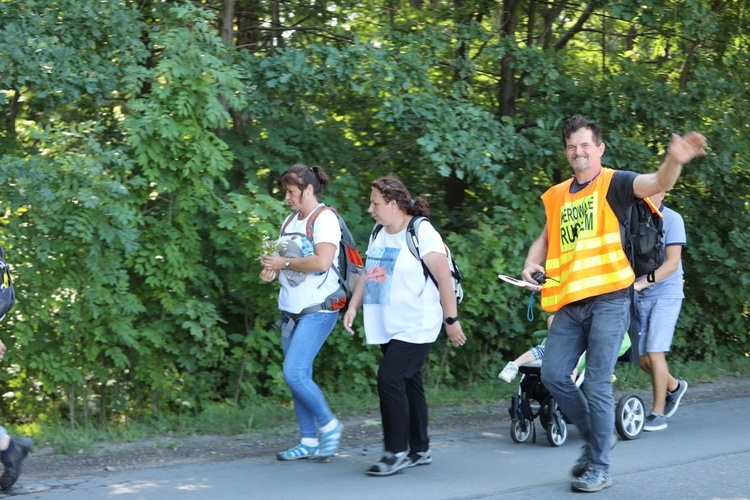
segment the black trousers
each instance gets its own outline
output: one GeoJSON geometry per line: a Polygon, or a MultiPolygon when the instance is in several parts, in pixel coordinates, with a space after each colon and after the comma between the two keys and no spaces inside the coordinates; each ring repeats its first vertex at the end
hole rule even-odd
{"type": "Polygon", "coordinates": [[[378,371],[378,390],[384,435],[384,447],[386,452],[397,453],[405,451],[418,452],[427,451],[429,447],[428,426],[428,411],[423,384],[421,369],[433,344],[416,344],[395,340],[389,342],[381,345],[383,356],[378,371]]]}

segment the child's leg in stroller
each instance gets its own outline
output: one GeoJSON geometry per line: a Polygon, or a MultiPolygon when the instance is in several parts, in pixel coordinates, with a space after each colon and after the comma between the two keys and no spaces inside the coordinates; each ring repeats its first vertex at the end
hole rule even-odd
{"type": "Polygon", "coordinates": [[[542,359],[544,355],[544,345],[540,344],[525,352],[513,361],[508,363],[500,373],[499,378],[509,383],[514,379],[518,373],[518,368],[534,361],[542,359]]]}
{"type": "Polygon", "coordinates": [[[523,366],[536,360],[532,350],[528,350],[520,356],[514,360],[514,364],[518,367],[523,366]]]}

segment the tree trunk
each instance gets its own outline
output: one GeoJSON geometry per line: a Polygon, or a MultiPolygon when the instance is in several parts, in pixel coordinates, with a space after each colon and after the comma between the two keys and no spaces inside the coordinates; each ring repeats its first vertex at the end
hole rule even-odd
{"type": "MultiPolygon", "coordinates": [[[[512,55],[505,55],[501,61],[501,72],[499,86],[498,97],[499,107],[496,113],[498,119],[505,116],[514,117],[517,111],[515,105],[516,87],[516,83],[513,65],[514,59],[512,55]]],[[[519,0],[505,0],[502,5],[500,29],[501,37],[510,36],[514,36],[517,29],[518,21],[518,14],[519,0]]]]}
{"type": "Polygon", "coordinates": [[[235,0],[222,0],[222,3],[220,15],[220,35],[223,42],[228,46],[232,46],[234,42],[234,22],[235,0]]]}

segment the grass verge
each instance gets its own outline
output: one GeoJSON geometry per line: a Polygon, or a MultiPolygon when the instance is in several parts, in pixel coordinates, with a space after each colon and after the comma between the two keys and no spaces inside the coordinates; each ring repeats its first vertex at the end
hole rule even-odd
{"type": "MultiPolygon", "coordinates": [[[[170,438],[204,434],[219,435],[239,435],[253,433],[268,435],[294,434],[296,430],[296,418],[290,402],[258,401],[251,405],[239,407],[226,404],[215,404],[200,413],[151,417],[121,425],[110,424],[105,428],[73,428],[66,422],[41,422],[8,428],[11,434],[31,435],[39,445],[50,445],[56,453],[64,454],[93,452],[99,442],[128,442],[155,436],[170,438]]],[[[473,406],[509,399],[518,389],[518,379],[509,385],[501,381],[494,375],[486,381],[453,387],[426,387],[428,401],[431,407],[459,407],[462,411],[471,412],[473,406]]],[[[691,385],[710,382],[725,376],[750,376],[750,355],[740,356],[733,355],[704,361],[690,361],[670,360],[670,370],[673,375],[689,380],[691,385]]],[[[338,416],[345,419],[367,413],[377,415],[379,406],[377,395],[355,396],[343,393],[327,394],[329,405],[334,408],[338,416]]],[[[638,369],[620,362],[616,368],[615,391],[637,391],[651,389],[650,377],[638,369]]]]}

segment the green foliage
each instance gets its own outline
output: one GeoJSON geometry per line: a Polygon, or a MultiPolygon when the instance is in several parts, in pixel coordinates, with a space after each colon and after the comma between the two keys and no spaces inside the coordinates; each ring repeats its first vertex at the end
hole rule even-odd
{"type": "MultiPolygon", "coordinates": [[[[670,1],[595,2],[592,16],[583,18],[584,6],[535,3],[437,2],[419,9],[407,1],[388,6],[358,2],[271,3],[262,1],[234,13],[234,40],[221,40],[215,15],[231,2],[163,2],[43,0],[1,1],[0,6],[0,168],[4,214],[0,234],[15,276],[20,303],[6,321],[7,367],[0,375],[13,396],[0,403],[9,420],[59,422],[74,426],[226,414],[268,401],[289,401],[276,322],[278,285],[261,282],[258,260],[263,236],[275,237],[288,210],[277,187],[278,175],[295,162],[324,166],[332,184],[322,200],[338,207],[364,252],[373,222],[367,211],[372,179],[392,173],[430,202],[431,216],[454,253],[464,276],[467,298],[459,313],[470,342],[456,350],[439,337],[424,372],[430,390],[473,386],[494,377],[506,360],[531,346],[528,336],[545,322],[534,299],[534,321],[528,321],[529,293],[497,281],[497,273],[519,275],[528,248],[545,224],[539,195],[571,174],[560,145],[562,117],[581,112],[601,122],[605,134],[607,166],[652,172],[663,158],[671,132],[702,131],[709,139],[710,155],[687,166],[667,201],[686,221],[689,242],[683,253],[686,295],[672,354],[687,364],[746,354],[750,338],[748,295],[738,292],[750,284],[746,227],[749,221],[750,71],[745,61],[749,46],[744,2],[670,1]]],[[[316,378],[328,394],[334,387],[358,401],[373,397],[379,350],[337,326],[316,361],[316,378]]],[[[253,427],[252,417],[240,416],[231,426],[253,427]]]]}
{"type": "MultiPolygon", "coordinates": [[[[38,429],[28,426],[20,426],[18,432],[33,436],[38,444],[51,446],[56,453],[97,452],[97,442],[127,442],[156,437],[166,437],[159,446],[179,446],[181,437],[200,434],[229,435],[259,434],[294,436],[297,431],[294,413],[290,407],[267,401],[259,401],[247,406],[235,406],[218,403],[209,405],[200,413],[151,417],[121,425],[112,425],[106,430],[80,428],[71,430],[65,423],[50,422],[38,429]]],[[[432,414],[470,414],[476,411],[496,411],[499,419],[506,418],[511,397],[518,392],[517,382],[508,385],[494,377],[474,383],[463,383],[455,387],[426,387],[426,395],[432,414]]],[[[693,386],[700,384],[709,384],[723,377],[747,377],[750,373],[750,358],[733,356],[728,352],[722,352],[720,357],[700,362],[674,363],[670,357],[670,366],[693,386]]],[[[329,403],[343,419],[368,417],[378,412],[377,395],[358,395],[328,391],[327,396],[329,403]]],[[[628,392],[646,395],[651,392],[651,380],[648,375],[626,363],[617,363],[614,388],[617,395],[628,392]]],[[[650,401],[647,395],[643,397],[647,406],[650,401]]]]}
{"type": "Polygon", "coordinates": [[[124,265],[125,253],[137,246],[136,211],[128,189],[133,186],[118,174],[122,151],[106,149],[97,140],[102,130],[97,124],[82,124],[74,128],[34,132],[33,136],[42,154],[24,159],[5,158],[0,167],[9,185],[14,187],[14,197],[5,197],[6,209],[11,216],[5,230],[5,246],[13,263],[19,302],[8,322],[12,326],[17,347],[22,347],[23,362],[19,362],[18,377],[9,382],[16,394],[11,404],[18,411],[33,413],[38,400],[53,405],[56,393],[47,387],[69,392],[70,387],[83,386],[89,378],[96,380],[89,389],[93,392],[103,390],[105,381],[128,369],[132,361],[131,354],[138,349],[139,332],[133,326],[134,319],[144,308],[129,288],[129,279],[124,265]]]}

